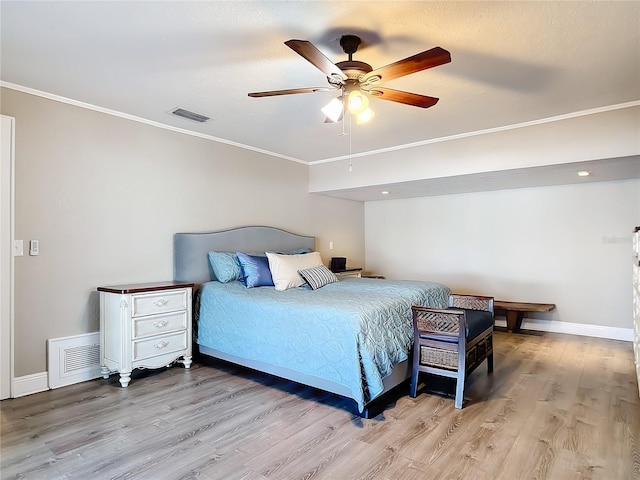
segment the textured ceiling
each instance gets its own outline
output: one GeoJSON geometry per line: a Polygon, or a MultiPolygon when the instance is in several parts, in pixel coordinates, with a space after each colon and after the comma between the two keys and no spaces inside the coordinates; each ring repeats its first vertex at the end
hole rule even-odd
{"type": "Polygon", "coordinates": [[[377,68],[438,45],[451,52],[452,63],[388,82],[385,86],[441,98],[435,107],[424,109],[374,99],[371,104],[377,115],[370,124],[354,127],[350,138],[352,154],[395,148],[437,138],[526,122],[640,100],[640,2],[113,2],[15,2],[3,0],[1,4],[1,81],[123,113],[305,163],[347,156],[349,146],[340,124],[325,124],[320,110],[336,93],[319,93],[249,99],[247,92],[327,85],[325,76],[284,44],[287,39],[309,40],[334,62],[347,59],[337,42],[343,34],[359,34],[365,43],[353,57],[377,68]],[[166,114],[174,107],[183,107],[213,118],[203,125],[166,114]]]}

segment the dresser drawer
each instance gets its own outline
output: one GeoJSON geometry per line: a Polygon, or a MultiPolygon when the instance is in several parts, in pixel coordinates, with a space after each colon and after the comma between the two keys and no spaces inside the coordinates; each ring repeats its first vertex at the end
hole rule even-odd
{"type": "Polygon", "coordinates": [[[136,318],[133,321],[133,338],[137,339],[153,335],[175,331],[183,330],[187,328],[187,310],[177,312],[136,318]]]}
{"type": "Polygon", "coordinates": [[[187,349],[187,331],[177,332],[177,333],[150,338],[146,340],[135,341],[133,344],[133,362],[156,356],[187,349]]]}
{"type": "Polygon", "coordinates": [[[158,313],[171,312],[187,309],[188,294],[186,289],[175,290],[133,295],[132,300],[132,316],[136,317],[158,313]]]}

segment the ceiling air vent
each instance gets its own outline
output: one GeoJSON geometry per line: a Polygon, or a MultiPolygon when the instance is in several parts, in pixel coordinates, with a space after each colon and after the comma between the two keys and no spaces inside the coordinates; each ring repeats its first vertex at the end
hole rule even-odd
{"type": "Polygon", "coordinates": [[[210,118],[206,116],[196,113],[180,108],[176,108],[171,111],[171,114],[177,116],[201,123],[207,122],[210,118]]]}

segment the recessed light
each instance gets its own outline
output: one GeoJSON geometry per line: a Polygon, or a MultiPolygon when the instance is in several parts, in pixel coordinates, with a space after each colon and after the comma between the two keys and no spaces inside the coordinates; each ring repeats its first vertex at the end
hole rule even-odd
{"type": "Polygon", "coordinates": [[[381,194],[384,195],[388,195],[389,193],[389,191],[382,191],[381,194]]]}
{"type": "Polygon", "coordinates": [[[578,176],[583,177],[589,176],[591,173],[590,171],[582,170],[583,171],[578,171],[577,174],[578,176]]]}

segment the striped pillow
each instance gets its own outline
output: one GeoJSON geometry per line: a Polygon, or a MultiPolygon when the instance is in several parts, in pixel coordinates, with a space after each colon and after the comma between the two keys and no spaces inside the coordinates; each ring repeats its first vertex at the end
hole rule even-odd
{"type": "Polygon", "coordinates": [[[298,271],[298,273],[314,291],[328,284],[337,282],[339,281],[336,275],[323,265],[322,265],[298,271]]]}

